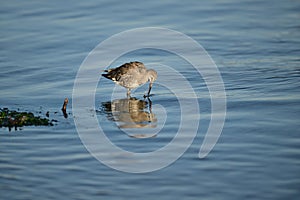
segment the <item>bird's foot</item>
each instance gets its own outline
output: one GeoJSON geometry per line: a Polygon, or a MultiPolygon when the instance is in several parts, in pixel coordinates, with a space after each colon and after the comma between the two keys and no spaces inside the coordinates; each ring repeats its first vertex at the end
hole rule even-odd
{"type": "Polygon", "coordinates": [[[154,96],[154,94],[146,94],[148,95],[144,94],[143,96],[144,98],[148,98],[152,96],[154,96]]]}

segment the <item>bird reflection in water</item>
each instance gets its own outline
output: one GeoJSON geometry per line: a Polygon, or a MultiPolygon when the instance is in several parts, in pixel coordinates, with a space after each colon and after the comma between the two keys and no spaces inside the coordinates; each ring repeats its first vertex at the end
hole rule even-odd
{"type": "MultiPolygon", "coordinates": [[[[106,115],[109,120],[117,122],[118,127],[122,129],[131,128],[157,128],[157,120],[156,116],[152,112],[152,104],[151,100],[147,97],[147,101],[138,99],[131,97],[132,98],[118,99],[111,101],[102,103],[102,108],[106,114],[106,115]]],[[[138,135],[129,135],[132,137],[137,137],[141,138],[146,137],[150,137],[142,134],[138,135]]],[[[150,136],[154,137],[155,135],[150,136]]]]}

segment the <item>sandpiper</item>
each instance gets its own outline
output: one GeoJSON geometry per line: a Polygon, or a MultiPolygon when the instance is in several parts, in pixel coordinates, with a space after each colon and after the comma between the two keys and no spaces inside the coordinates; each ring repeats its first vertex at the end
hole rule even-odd
{"type": "Polygon", "coordinates": [[[132,89],[136,88],[144,84],[149,81],[149,89],[147,95],[144,95],[144,97],[149,97],[150,93],[153,83],[157,78],[157,73],[155,70],[151,69],[147,70],[143,63],[135,61],[135,62],[126,63],[116,68],[105,70],[106,74],[102,74],[105,78],[109,79],[122,86],[126,88],[127,88],[127,97],[130,97],[131,88],[132,89]]]}

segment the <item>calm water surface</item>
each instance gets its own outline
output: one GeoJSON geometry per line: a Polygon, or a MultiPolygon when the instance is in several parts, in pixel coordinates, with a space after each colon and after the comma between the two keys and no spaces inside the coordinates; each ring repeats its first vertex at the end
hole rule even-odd
{"type": "MultiPolygon", "coordinates": [[[[30,111],[42,116],[49,110],[51,118],[59,121],[54,127],[25,127],[21,130],[9,132],[6,128],[0,128],[0,199],[175,199],[296,199],[300,194],[299,188],[300,180],[300,120],[300,3],[296,1],[217,1],[211,2],[189,1],[139,1],[133,2],[111,1],[65,2],[16,1],[2,1],[0,9],[0,107],[30,111]],[[170,53],[152,50],[141,50],[124,55],[112,64],[117,65],[134,59],[148,63],[159,63],[170,66],[179,71],[189,80],[197,93],[201,111],[201,118],[197,135],[193,143],[181,158],[168,167],[155,172],[142,174],[128,174],[111,169],[102,164],[89,154],[79,139],[73,120],[71,102],[68,106],[69,116],[66,120],[60,110],[64,98],[68,96],[71,101],[74,79],[81,64],[90,51],[102,41],[114,34],[133,28],[150,26],[170,28],[184,33],[196,40],[206,49],[219,68],[226,88],[227,98],[227,112],[226,121],[221,137],[209,156],[201,160],[197,156],[210,120],[210,97],[204,81],[193,73],[191,66],[170,53]]],[[[162,126],[161,122],[165,120],[165,127],[155,138],[135,139],[121,131],[105,109],[105,102],[109,102],[114,83],[101,79],[96,98],[97,119],[107,131],[107,136],[118,146],[131,151],[140,152],[148,152],[163,147],[171,141],[177,131],[180,112],[179,105],[174,94],[159,84],[154,85],[152,101],[158,128],[162,126]],[[162,105],[168,112],[168,117],[164,118],[154,105],[162,105]]],[[[134,91],[134,96],[141,100],[147,85],[134,91]]],[[[125,90],[117,87],[117,93],[125,95],[125,90]]]]}

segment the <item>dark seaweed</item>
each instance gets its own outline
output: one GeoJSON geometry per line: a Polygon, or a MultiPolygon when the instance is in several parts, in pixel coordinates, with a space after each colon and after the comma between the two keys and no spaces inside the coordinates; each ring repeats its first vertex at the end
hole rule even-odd
{"type": "Polygon", "coordinates": [[[50,121],[49,119],[40,117],[41,116],[33,116],[35,115],[31,112],[19,112],[14,110],[10,110],[7,108],[0,108],[0,127],[7,127],[11,129],[13,127],[18,128],[16,127],[31,126],[53,126],[52,120],[50,121]]]}

